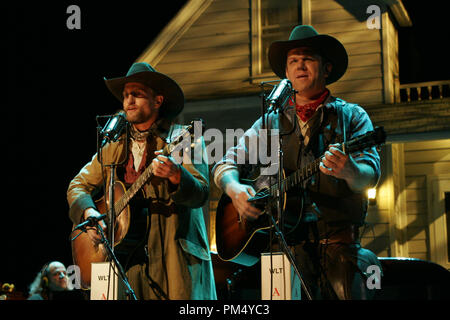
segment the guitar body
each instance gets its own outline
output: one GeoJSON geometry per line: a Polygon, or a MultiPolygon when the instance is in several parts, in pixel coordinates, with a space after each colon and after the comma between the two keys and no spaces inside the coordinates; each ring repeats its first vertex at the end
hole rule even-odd
{"type": "Polygon", "coordinates": [[[264,214],[255,221],[249,221],[244,219],[240,220],[238,211],[235,208],[231,200],[227,195],[223,194],[219,202],[216,213],[216,242],[218,254],[221,259],[226,261],[230,261],[247,266],[253,266],[259,259],[259,255],[268,245],[267,237],[270,226],[269,217],[264,214]]]}
{"type": "MultiPolygon", "coordinates": [[[[146,240],[146,235],[148,223],[148,216],[130,209],[130,205],[128,205],[116,216],[114,238],[114,252],[122,266],[127,261],[127,253],[138,246],[141,242],[146,240]]],[[[86,232],[82,232],[76,239],[72,241],[72,255],[74,264],[80,266],[80,274],[81,286],[85,289],[89,289],[91,282],[91,264],[94,263],[106,262],[109,258],[103,244],[94,245],[86,232]]],[[[127,189],[121,181],[116,181],[114,188],[114,202],[122,197],[127,189]]],[[[102,214],[106,213],[105,196],[95,201],[96,208],[102,214]]],[[[109,193],[106,194],[107,204],[109,208],[109,193]]],[[[104,235],[107,236],[107,230],[104,235]]],[[[105,223],[109,222],[105,219],[105,223]]]]}
{"type": "MultiPolygon", "coordinates": [[[[109,191],[106,192],[107,206],[103,198],[95,202],[98,211],[102,214],[107,214],[108,218],[112,214],[115,218],[113,251],[119,261],[125,272],[133,265],[137,263],[142,263],[146,257],[144,251],[144,246],[147,242],[148,234],[150,228],[148,206],[148,201],[143,188],[144,184],[153,178],[153,167],[151,162],[131,186],[127,190],[121,181],[115,182],[114,189],[114,212],[109,214],[106,208],[110,208],[109,201],[109,191]]],[[[107,252],[102,244],[94,245],[86,232],[81,232],[72,242],[72,253],[74,264],[80,266],[81,280],[81,284],[83,288],[89,288],[91,281],[91,263],[104,262],[108,260],[107,252]]],[[[162,151],[162,155],[168,156],[176,150],[177,146],[189,136],[191,142],[194,134],[194,120],[181,134],[165,145],[162,151]]],[[[73,232],[76,226],[72,227],[73,232]]],[[[199,119],[202,127],[203,123],[199,119]]]]}
{"type": "MultiPolygon", "coordinates": [[[[218,204],[216,215],[216,242],[218,254],[222,260],[229,261],[248,266],[252,266],[259,260],[261,253],[268,249],[270,240],[269,234],[274,222],[279,226],[288,243],[294,243],[303,237],[300,223],[303,206],[303,193],[300,187],[304,181],[319,172],[321,157],[290,174],[287,178],[284,173],[281,181],[255,172],[249,175],[257,178],[253,180],[239,180],[243,184],[251,185],[257,194],[247,201],[264,212],[256,221],[241,220],[231,200],[227,195],[223,194],[218,204]],[[282,223],[278,221],[277,206],[272,199],[277,199],[279,182],[282,187],[282,223]],[[272,219],[271,214],[277,219],[272,219]]],[[[376,127],[374,131],[370,131],[340,145],[343,151],[348,154],[383,144],[386,138],[386,134],[383,127],[376,127]]],[[[360,212],[355,210],[358,217],[360,212]]],[[[353,199],[348,198],[347,202],[353,199]]]]}
{"type": "MultiPolygon", "coordinates": [[[[269,249],[270,241],[270,231],[273,227],[273,222],[270,215],[273,215],[276,222],[280,228],[277,213],[277,203],[272,203],[267,207],[260,206],[256,203],[255,205],[265,212],[258,219],[251,221],[244,219],[240,219],[239,214],[231,200],[224,192],[219,201],[216,213],[216,244],[219,257],[225,261],[230,261],[247,266],[252,266],[260,260],[261,253],[269,249]]],[[[302,197],[299,188],[284,194],[282,198],[283,208],[283,223],[284,235],[288,238],[295,233],[300,223],[302,208],[302,197]]],[[[261,180],[266,180],[268,177],[262,177],[253,181],[247,180],[241,180],[241,183],[249,184],[253,186],[261,185],[261,180]]],[[[264,187],[256,192],[263,193],[265,188],[264,187]]]]}

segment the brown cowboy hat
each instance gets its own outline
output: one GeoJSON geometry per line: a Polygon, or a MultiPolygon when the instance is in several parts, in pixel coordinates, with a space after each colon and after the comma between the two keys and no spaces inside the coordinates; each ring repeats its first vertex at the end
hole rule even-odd
{"type": "Polygon", "coordinates": [[[165,97],[160,109],[160,116],[169,119],[175,118],[184,108],[184,95],[182,90],[178,84],[174,80],[163,74],[156,71],[150,64],[143,62],[139,62],[132,65],[125,77],[121,77],[109,79],[104,79],[107,87],[117,99],[123,102],[123,89],[126,83],[133,82],[141,83],[149,87],[154,90],[159,94],[165,97]]]}
{"type": "Polygon", "coordinates": [[[306,25],[300,25],[293,28],[288,41],[275,41],[270,45],[268,55],[269,62],[274,73],[282,79],[286,78],[286,64],[287,54],[289,50],[300,47],[313,47],[324,58],[330,61],[333,65],[332,70],[327,79],[326,84],[332,83],[338,80],[346,71],[348,64],[348,58],[347,53],[343,45],[338,40],[331,36],[323,34],[319,34],[312,26],[306,25]]]}

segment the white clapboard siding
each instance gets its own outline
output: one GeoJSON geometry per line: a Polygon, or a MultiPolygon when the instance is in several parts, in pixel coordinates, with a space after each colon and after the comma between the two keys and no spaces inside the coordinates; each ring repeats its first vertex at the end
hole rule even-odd
{"type": "Polygon", "coordinates": [[[437,140],[424,142],[410,142],[406,144],[405,145],[405,152],[418,151],[423,151],[441,149],[450,149],[450,139],[445,139],[441,140],[437,140]]]}
{"type": "Polygon", "coordinates": [[[367,31],[367,27],[365,22],[360,22],[355,19],[340,21],[331,21],[324,23],[315,22],[314,19],[318,19],[314,13],[313,16],[313,26],[319,33],[328,34],[334,34],[338,32],[364,31],[367,31]]]}
{"type": "Polygon", "coordinates": [[[378,53],[368,53],[370,54],[365,54],[349,56],[348,66],[348,70],[347,71],[351,72],[353,68],[367,66],[379,66],[381,63],[381,55],[378,53]]]}
{"type": "Polygon", "coordinates": [[[397,31],[395,27],[388,14],[386,13],[382,15],[382,41],[383,63],[384,83],[384,97],[385,103],[395,103],[396,96],[396,92],[398,84],[399,75],[398,54],[398,42],[397,31]]]}
{"type": "Polygon", "coordinates": [[[450,154],[449,149],[436,149],[432,150],[429,150],[425,152],[421,151],[409,151],[408,153],[408,157],[409,158],[405,159],[405,164],[426,163],[445,161],[449,162],[450,160],[450,154]]]}
{"type": "Polygon", "coordinates": [[[248,76],[248,68],[226,68],[221,70],[204,71],[192,72],[191,74],[187,73],[172,73],[171,76],[174,80],[185,85],[200,83],[204,83],[204,79],[209,79],[212,81],[224,81],[233,80],[238,81],[248,76]]]}
{"type": "Polygon", "coordinates": [[[366,227],[360,229],[362,233],[361,243],[364,247],[369,249],[379,256],[392,256],[391,243],[390,226],[391,206],[390,202],[392,198],[391,194],[392,190],[390,182],[393,180],[386,178],[389,174],[387,168],[386,157],[386,147],[382,147],[380,154],[381,162],[381,175],[380,180],[377,186],[377,196],[376,205],[369,205],[366,220],[366,227]]]}
{"type": "MultiPolygon", "coordinates": [[[[314,2],[310,5],[312,9],[311,16],[312,25],[330,23],[337,21],[352,21],[356,19],[351,13],[347,11],[342,7],[337,9],[325,10],[314,10],[315,4],[318,2],[314,2]]],[[[329,1],[332,2],[334,1],[329,1]]]]}
{"type": "Polygon", "coordinates": [[[388,227],[388,223],[367,223],[366,226],[361,229],[364,233],[363,238],[370,238],[387,237],[388,235],[387,231],[388,227]]]}
{"type": "Polygon", "coordinates": [[[408,164],[405,171],[407,175],[415,175],[420,172],[421,173],[430,175],[434,175],[445,174],[450,172],[450,162],[448,161],[441,161],[443,162],[427,163],[420,163],[408,164]]]}
{"type": "Polygon", "coordinates": [[[440,140],[404,143],[405,173],[405,182],[407,202],[407,220],[408,218],[407,232],[409,256],[417,258],[429,259],[428,245],[429,241],[428,232],[429,222],[428,224],[427,187],[426,176],[430,174],[435,175],[450,173],[450,139],[440,140]]]}
{"type": "Polygon", "coordinates": [[[353,92],[373,90],[381,90],[382,88],[381,78],[370,78],[372,79],[353,80],[343,81],[339,81],[329,86],[331,91],[335,93],[349,92],[353,92]]]}
{"type": "MultiPolygon", "coordinates": [[[[173,77],[183,89],[187,100],[207,99],[233,95],[243,95],[259,92],[259,81],[252,78],[251,70],[252,64],[251,23],[251,1],[233,0],[214,0],[206,9],[189,27],[158,63],[157,69],[173,77]]],[[[380,30],[368,30],[365,21],[361,21],[335,1],[327,0],[316,1],[311,0],[311,23],[318,32],[332,35],[344,44],[349,56],[348,68],[344,76],[329,87],[333,94],[349,101],[363,105],[375,105],[383,102],[383,62],[380,30]]]]}
{"type": "Polygon", "coordinates": [[[362,38],[360,42],[349,43],[345,45],[346,50],[349,55],[350,56],[363,54],[372,53],[380,53],[381,49],[380,44],[378,40],[374,40],[366,41],[367,40],[362,38]]]}
{"type": "Polygon", "coordinates": [[[348,11],[340,4],[335,1],[327,0],[311,1],[311,23],[318,32],[324,34],[328,34],[336,38],[343,43],[347,51],[349,59],[348,64],[348,68],[344,76],[337,82],[329,86],[332,93],[346,100],[363,105],[379,104],[383,102],[383,72],[381,34],[379,30],[369,30],[365,21],[359,21],[352,13],[348,11]]]}
{"type": "MultiPolygon", "coordinates": [[[[216,70],[231,69],[239,67],[248,68],[248,57],[244,56],[235,56],[233,57],[225,57],[217,59],[213,59],[192,61],[188,63],[183,62],[179,62],[167,64],[159,64],[157,69],[161,72],[166,73],[171,75],[176,74],[182,72],[189,74],[200,71],[209,71],[216,70]]],[[[212,79],[204,79],[209,81],[212,79]]]]}
{"type": "Polygon", "coordinates": [[[191,97],[196,99],[207,98],[210,94],[211,91],[217,92],[221,92],[221,95],[226,96],[234,94],[237,96],[242,93],[242,91],[248,92],[252,91],[255,92],[259,92],[260,89],[258,85],[251,84],[247,81],[241,79],[241,80],[214,81],[207,82],[206,81],[199,83],[182,85],[185,92],[191,92],[191,97]]]}
{"type": "MultiPolygon", "coordinates": [[[[361,41],[377,41],[381,40],[381,36],[379,30],[374,29],[374,30],[353,31],[349,31],[341,30],[328,34],[338,39],[346,48],[350,44],[361,43],[361,41]]],[[[317,30],[319,33],[321,31],[317,30]]]]}
{"type": "Polygon", "coordinates": [[[244,32],[248,32],[249,26],[248,18],[244,20],[241,20],[232,22],[232,23],[228,22],[216,23],[205,25],[198,25],[196,24],[189,28],[183,36],[184,39],[196,38],[198,37],[215,36],[236,33],[244,32]]]}
{"type": "Polygon", "coordinates": [[[416,189],[426,188],[426,180],[425,176],[410,176],[405,178],[405,188],[416,189]]]}
{"type": "Polygon", "coordinates": [[[358,104],[362,106],[371,105],[381,104],[383,100],[381,96],[382,92],[382,90],[373,90],[369,91],[347,92],[342,92],[338,94],[338,96],[346,101],[358,104]]]}
{"type": "Polygon", "coordinates": [[[203,57],[204,61],[212,59],[219,59],[228,57],[243,56],[247,56],[251,53],[248,44],[249,43],[239,43],[227,46],[221,45],[216,47],[196,48],[189,48],[184,50],[172,51],[164,57],[163,62],[159,64],[159,66],[167,64],[185,62],[183,63],[194,61],[192,62],[198,61],[199,57],[203,57]]]}
{"type": "Polygon", "coordinates": [[[310,0],[311,2],[311,10],[314,11],[318,11],[337,10],[342,10],[343,6],[337,1],[331,0],[310,0]]]}
{"type": "MultiPolygon", "coordinates": [[[[428,228],[427,217],[427,209],[426,188],[420,188],[414,189],[408,186],[406,190],[407,208],[407,230],[408,252],[408,256],[412,257],[416,257],[420,256],[425,257],[429,254],[426,245],[427,241],[426,233],[428,228]]],[[[418,180],[423,180],[424,177],[417,176],[418,180]]]]}
{"type": "Polygon", "coordinates": [[[215,0],[213,5],[212,5],[207,9],[207,13],[214,13],[220,11],[228,11],[231,9],[229,8],[238,9],[249,9],[250,5],[249,1],[245,0],[215,0]]]}
{"type": "MultiPolygon", "coordinates": [[[[198,37],[192,37],[186,39],[182,38],[173,46],[172,50],[177,51],[184,50],[186,54],[190,54],[189,50],[195,49],[215,47],[226,47],[237,44],[248,43],[249,41],[248,36],[248,32],[238,32],[236,33],[222,34],[210,36],[198,37]]],[[[197,57],[199,59],[206,58],[208,57],[197,57]]],[[[164,59],[160,62],[163,63],[164,59]]],[[[170,55],[170,52],[167,54],[170,55]]]]}
{"type": "Polygon", "coordinates": [[[422,241],[427,239],[427,231],[422,227],[417,227],[409,226],[407,232],[409,242],[410,241],[418,241],[418,240],[422,241]]]}
{"type": "Polygon", "coordinates": [[[382,75],[379,66],[361,66],[359,67],[349,68],[347,73],[345,73],[339,81],[346,81],[351,80],[366,79],[377,78],[381,78],[382,75]]]}
{"type": "Polygon", "coordinates": [[[222,95],[241,94],[246,91],[253,90],[253,86],[249,83],[250,71],[250,14],[249,1],[232,0],[228,1],[222,0],[214,0],[173,46],[169,52],[161,59],[157,66],[158,71],[168,74],[182,86],[186,99],[198,99],[207,98],[218,94],[222,95]]]}
{"type": "Polygon", "coordinates": [[[230,5],[229,10],[224,10],[212,12],[208,10],[213,8],[217,2],[217,0],[211,4],[210,9],[207,9],[205,13],[196,21],[195,25],[199,26],[203,25],[207,25],[209,26],[213,24],[222,23],[236,23],[234,22],[245,20],[249,18],[249,9],[235,8],[230,5]]]}
{"type": "Polygon", "coordinates": [[[367,223],[366,226],[360,229],[362,233],[361,236],[361,245],[365,248],[370,250],[380,257],[386,257],[391,255],[389,251],[390,244],[389,231],[389,223],[367,223]]]}

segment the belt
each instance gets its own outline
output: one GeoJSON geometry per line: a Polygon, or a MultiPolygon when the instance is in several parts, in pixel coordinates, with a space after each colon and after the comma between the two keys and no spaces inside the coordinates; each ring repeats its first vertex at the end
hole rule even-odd
{"type": "Polygon", "coordinates": [[[318,240],[321,245],[335,244],[339,243],[344,244],[350,244],[359,243],[359,231],[357,226],[353,225],[349,226],[349,227],[335,233],[330,236],[330,237],[318,240]]]}

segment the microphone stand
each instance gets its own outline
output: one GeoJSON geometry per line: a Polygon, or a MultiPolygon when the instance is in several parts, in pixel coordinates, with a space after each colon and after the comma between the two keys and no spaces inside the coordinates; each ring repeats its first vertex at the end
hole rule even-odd
{"type": "MultiPolygon", "coordinates": [[[[100,163],[105,167],[109,167],[110,171],[110,176],[108,188],[108,201],[106,201],[106,195],[105,200],[106,203],[105,208],[108,208],[108,204],[109,202],[109,209],[107,210],[108,228],[108,238],[105,242],[110,260],[113,259],[119,270],[124,271],[122,267],[114,254],[114,250],[113,248],[115,241],[114,236],[116,215],[115,210],[115,198],[114,194],[115,190],[115,174],[117,166],[124,164],[128,156],[125,156],[122,161],[117,163],[103,164],[103,159],[102,154],[103,146],[99,145],[99,142],[102,141],[100,131],[101,127],[99,125],[97,128],[97,157],[100,163]],[[112,243],[112,247],[108,245],[112,243]]],[[[125,125],[126,130],[125,143],[125,155],[129,155],[128,154],[129,147],[128,144],[129,130],[128,125],[125,125]]],[[[124,272],[120,275],[125,285],[129,287],[128,281],[126,276],[124,272]]],[[[103,117],[112,117],[110,116],[97,116],[97,120],[103,117]]],[[[103,231],[102,232],[102,236],[104,236],[103,231]]],[[[108,279],[112,279],[109,276],[108,279]]],[[[108,285],[108,291],[109,289],[109,283],[108,285]]],[[[111,271],[111,264],[110,269],[111,271]]]]}
{"type": "MultiPolygon", "coordinates": [[[[261,128],[264,133],[266,128],[267,130],[267,119],[269,115],[267,113],[266,103],[266,99],[267,99],[265,94],[264,85],[268,83],[279,82],[276,80],[273,81],[261,82],[260,84],[262,93],[261,94],[261,128]]],[[[270,267],[273,271],[272,247],[273,237],[273,230],[271,227],[269,230],[269,237],[270,259],[270,267]]],[[[273,289],[273,273],[270,273],[271,278],[270,283],[270,292],[272,293],[273,289]]],[[[267,147],[271,146],[271,141],[269,145],[269,143],[268,139],[269,135],[267,133],[267,147]]],[[[271,185],[271,181],[272,177],[270,175],[269,180],[269,186],[271,185]]],[[[272,294],[271,295],[271,301],[272,299],[272,294]]],[[[275,85],[272,90],[274,90],[275,85]]],[[[272,152],[272,150],[269,151],[272,152]]]]}
{"type": "MultiPolygon", "coordinates": [[[[99,232],[101,236],[101,242],[104,246],[108,255],[110,263],[113,261],[118,270],[119,275],[127,290],[125,294],[133,300],[137,300],[137,298],[134,291],[131,287],[129,283],[128,279],[124,270],[113,251],[113,248],[112,248],[101,227],[98,223],[97,225],[97,229],[99,232]]],[[[109,279],[112,277],[108,277],[109,279]]]]}
{"type": "MultiPolygon", "coordinates": [[[[109,261],[113,261],[118,270],[119,275],[127,290],[125,294],[133,300],[137,300],[137,298],[134,291],[131,287],[128,280],[123,268],[119,262],[111,247],[110,243],[104,233],[102,228],[98,222],[106,218],[106,214],[104,214],[99,217],[90,219],[80,224],[73,229],[82,231],[75,236],[75,237],[70,240],[73,241],[84,232],[87,232],[86,228],[91,227],[95,224],[98,232],[101,236],[101,242],[104,246],[109,259],[109,261]]],[[[108,291],[109,289],[109,282],[108,284],[108,291]]],[[[108,277],[109,279],[112,277],[108,277]]]]}
{"type": "MultiPolygon", "coordinates": [[[[114,244],[114,236],[115,220],[116,216],[115,212],[114,189],[116,179],[115,174],[117,166],[124,164],[127,158],[126,155],[121,162],[117,163],[103,164],[103,159],[102,154],[103,146],[100,146],[99,142],[101,141],[100,136],[100,125],[97,128],[97,157],[100,163],[105,167],[109,167],[110,171],[110,178],[108,188],[108,193],[109,197],[105,207],[108,208],[108,204],[109,202],[108,219],[108,238],[110,243],[114,244]]],[[[125,155],[129,154],[128,153],[128,140],[129,132],[128,125],[126,125],[125,151],[125,155]]],[[[103,117],[112,117],[110,116],[97,116],[97,119],[103,117]]],[[[106,202],[106,196],[105,199],[106,202]]]]}
{"type": "MultiPolygon", "coordinates": [[[[270,216],[275,233],[278,239],[279,245],[282,251],[287,257],[301,283],[301,285],[308,299],[312,301],[312,297],[306,284],[304,281],[296,264],[292,253],[288,246],[283,233],[284,231],[284,221],[282,212],[283,202],[284,185],[282,184],[283,168],[283,162],[282,139],[281,128],[279,128],[280,131],[278,136],[279,140],[278,161],[278,187],[276,196],[277,200],[277,207],[278,225],[273,217],[271,204],[267,206],[270,211],[269,217],[270,216]]],[[[281,105],[282,106],[276,106],[273,108],[273,112],[278,115],[278,122],[281,127],[281,122],[280,115],[283,110],[285,106],[281,105]]],[[[293,95],[296,91],[292,89],[291,95],[293,95]]],[[[264,105],[265,99],[263,99],[263,106],[262,110],[264,111],[264,105]]],[[[267,82],[263,82],[261,85],[263,86],[267,82]]],[[[264,120],[262,119],[264,127],[265,125],[264,120]]],[[[292,121],[296,121],[295,117],[292,121]]],[[[264,117],[265,111],[262,116],[264,117]]]]}

